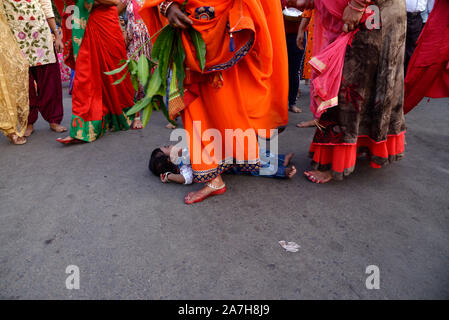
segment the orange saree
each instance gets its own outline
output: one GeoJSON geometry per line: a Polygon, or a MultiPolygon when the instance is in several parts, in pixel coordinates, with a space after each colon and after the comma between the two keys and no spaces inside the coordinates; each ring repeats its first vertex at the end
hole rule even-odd
{"type": "MultiPolygon", "coordinates": [[[[244,170],[251,171],[259,169],[258,147],[257,140],[259,136],[270,137],[270,130],[286,125],[288,121],[287,101],[288,95],[288,76],[287,55],[281,5],[279,1],[265,0],[213,0],[207,1],[189,0],[186,7],[187,13],[194,23],[193,27],[200,32],[206,44],[206,66],[202,73],[197,60],[195,49],[187,33],[183,31],[183,43],[186,53],[185,67],[186,71],[184,102],[186,106],[182,113],[183,124],[189,137],[189,146],[195,182],[207,182],[234,166],[239,166],[244,170]],[[237,139],[231,136],[237,129],[246,133],[245,140],[241,140],[242,134],[237,134],[237,139]]],[[[152,35],[164,24],[157,12],[157,6],[162,0],[148,0],[140,12],[152,35]]],[[[184,0],[177,0],[181,5],[184,0]]]]}

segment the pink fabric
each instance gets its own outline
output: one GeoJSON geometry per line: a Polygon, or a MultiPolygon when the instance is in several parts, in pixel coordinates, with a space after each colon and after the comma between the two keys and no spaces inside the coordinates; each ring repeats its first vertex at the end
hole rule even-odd
{"type": "Polygon", "coordinates": [[[358,30],[346,34],[342,32],[343,26],[342,16],[348,2],[347,0],[315,0],[316,19],[314,33],[314,50],[312,59],[309,63],[313,66],[311,92],[311,110],[315,118],[319,119],[324,112],[329,108],[338,105],[338,95],[340,88],[347,45],[350,44],[354,36],[358,30]]]}

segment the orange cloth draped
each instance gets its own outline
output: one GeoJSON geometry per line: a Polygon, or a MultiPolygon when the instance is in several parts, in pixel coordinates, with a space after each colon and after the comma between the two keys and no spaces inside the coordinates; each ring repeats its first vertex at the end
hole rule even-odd
{"type": "MultiPolygon", "coordinates": [[[[233,160],[250,170],[256,168],[251,164],[258,163],[257,130],[275,129],[288,123],[287,101],[288,97],[288,65],[282,9],[279,1],[267,0],[213,0],[209,1],[189,0],[186,9],[194,23],[193,27],[201,33],[206,44],[206,66],[203,74],[201,72],[194,48],[189,37],[183,32],[183,42],[186,53],[185,65],[187,70],[185,85],[187,92],[185,96],[186,107],[182,114],[184,126],[190,137],[189,146],[195,182],[209,181],[231,167],[226,161],[233,160]],[[222,153],[216,151],[207,153],[210,157],[209,164],[203,156],[197,164],[195,155],[208,150],[209,141],[195,141],[195,138],[202,137],[207,129],[216,129],[221,135],[222,153]],[[226,129],[256,130],[249,134],[250,143],[231,148],[229,138],[225,142],[226,129]],[[208,20],[196,20],[194,14],[196,9],[204,6],[215,7],[215,18],[208,20]],[[230,51],[230,32],[234,32],[235,51],[230,51]],[[201,128],[194,126],[194,122],[201,122],[201,128]],[[231,150],[230,155],[224,150],[231,150]]],[[[163,25],[155,7],[163,1],[157,0],[148,0],[140,12],[152,35],[159,30],[155,28],[163,25]]],[[[181,4],[184,0],[176,0],[181,4]]]]}
{"type": "Polygon", "coordinates": [[[313,37],[314,32],[315,18],[314,10],[312,9],[308,9],[310,10],[305,10],[303,13],[303,18],[307,18],[310,19],[307,30],[307,41],[305,50],[305,54],[303,71],[303,75],[302,75],[304,79],[308,79],[310,80],[312,76],[312,68],[310,64],[309,63],[313,55],[313,49],[314,35],[313,37]]]}
{"type": "Polygon", "coordinates": [[[417,47],[410,61],[405,82],[405,94],[404,113],[411,111],[424,97],[435,98],[440,98],[449,97],[449,0],[437,0],[430,16],[419,38],[417,47]]]}
{"type": "Polygon", "coordinates": [[[124,39],[119,24],[117,8],[110,6],[100,6],[93,9],[90,15],[85,33],[75,66],[76,73],[74,81],[72,101],[72,120],[70,132],[71,137],[88,142],[92,141],[100,136],[108,129],[117,130],[130,128],[131,120],[124,114],[124,109],[132,107],[134,103],[134,91],[129,75],[120,85],[113,85],[114,81],[120,79],[123,73],[112,76],[107,75],[103,72],[114,70],[119,66],[119,61],[127,58],[124,39]]]}

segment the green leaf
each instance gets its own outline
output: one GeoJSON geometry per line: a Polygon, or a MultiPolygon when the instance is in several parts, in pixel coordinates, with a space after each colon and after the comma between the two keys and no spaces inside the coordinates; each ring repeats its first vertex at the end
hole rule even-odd
{"type": "Polygon", "coordinates": [[[133,60],[132,60],[129,62],[128,69],[132,76],[133,75],[137,75],[137,62],[133,60]]]}
{"type": "Polygon", "coordinates": [[[143,54],[139,59],[137,65],[137,74],[139,79],[142,86],[146,86],[148,82],[149,77],[150,73],[149,61],[147,57],[143,54]]]}
{"type": "Polygon", "coordinates": [[[173,56],[176,32],[174,31],[166,36],[166,38],[163,44],[162,50],[159,57],[158,62],[159,60],[159,70],[162,81],[164,81],[164,87],[166,87],[166,83],[167,75],[169,71],[171,64],[173,60],[173,56]]]}
{"type": "Polygon", "coordinates": [[[148,123],[152,113],[153,109],[153,103],[152,103],[146,107],[143,111],[142,116],[142,121],[143,127],[147,127],[146,126],[148,123]]]}
{"type": "Polygon", "coordinates": [[[125,69],[129,62],[129,60],[127,60],[125,64],[124,64],[120,67],[111,71],[105,72],[103,73],[107,75],[112,75],[117,74],[121,72],[125,69]]]}
{"type": "Polygon", "coordinates": [[[117,85],[124,81],[127,75],[128,75],[126,72],[121,78],[113,83],[113,85],[117,85]]]}
{"type": "Polygon", "coordinates": [[[197,58],[199,62],[201,70],[204,71],[206,58],[206,46],[203,38],[202,37],[200,32],[199,32],[195,29],[191,28],[190,31],[190,35],[196,51],[197,58]]]}
{"type": "Polygon", "coordinates": [[[186,57],[184,48],[182,43],[182,39],[180,35],[178,38],[177,45],[177,53],[174,59],[175,64],[176,68],[176,73],[175,77],[172,78],[172,81],[176,81],[178,89],[182,97],[184,96],[184,86],[185,72],[184,67],[185,57],[186,57]]]}
{"type": "Polygon", "coordinates": [[[151,103],[152,99],[152,97],[145,96],[142,100],[141,100],[136,103],[130,110],[128,110],[126,114],[129,116],[135,114],[141,110],[146,107],[151,103]]]}
{"type": "Polygon", "coordinates": [[[136,92],[139,91],[139,84],[138,79],[136,74],[131,74],[131,81],[133,85],[134,89],[136,92]]]}
{"type": "Polygon", "coordinates": [[[160,33],[157,38],[154,44],[151,54],[153,58],[160,62],[159,60],[161,56],[165,54],[163,50],[166,45],[166,41],[171,38],[174,34],[175,30],[171,25],[167,25],[160,33]]]}
{"type": "Polygon", "coordinates": [[[159,70],[160,66],[158,66],[155,70],[148,84],[146,92],[146,97],[148,97],[152,98],[159,90],[162,84],[162,80],[160,76],[159,70]]]}

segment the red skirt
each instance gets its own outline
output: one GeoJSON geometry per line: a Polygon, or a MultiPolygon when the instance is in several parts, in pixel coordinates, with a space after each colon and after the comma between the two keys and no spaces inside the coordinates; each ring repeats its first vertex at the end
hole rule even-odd
{"type": "Polygon", "coordinates": [[[354,171],[356,163],[357,157],[365,153],[370,159],[370,165],[374,168],[380,168],[388,163],[402,159],[405,149],[405,131],[397,135],[389,135],[386,141],[376,142],[366,136],[359,136],[356,144],[328,144],[312,143],[310,150],[310,154],[312,158],[312,164],[315,169],[320,170],[331,170],[334,178],[340,180],[354,171]]]}
{"type": "Polygon", "coordinates": [[[129,75],[119,85],[113,85],[114,82],[122,77],[124,73],[110,76],[103,73],[116,69],[122,59],[126,61],[127,57],[124,38],[119,23],[117,8],[112,6],[100,6],[93,9],[90,15],[83,40],[76,62],[72,101],[72,117],[70,133],[71,137],[88,142],[94,141],[110,128],[114,131],[129,129],[132,121],[125,113],[127,109],[134,105],[134,90],[129,75]]]}

